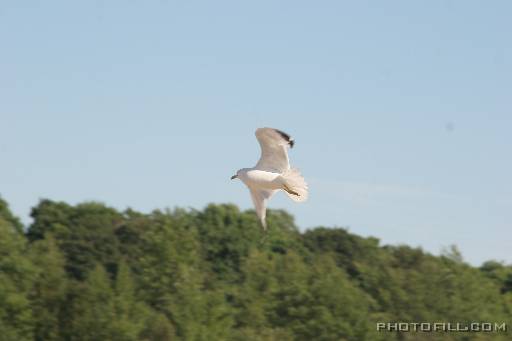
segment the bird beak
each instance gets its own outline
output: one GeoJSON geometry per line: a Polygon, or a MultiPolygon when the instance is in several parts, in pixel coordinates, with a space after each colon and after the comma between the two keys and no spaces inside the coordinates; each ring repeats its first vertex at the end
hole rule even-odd
{"type": "Polygon", "coordinates": [[[237,176],[236,174],[232,176],[231,179],[232,180],[238,177],[237,176]]]}

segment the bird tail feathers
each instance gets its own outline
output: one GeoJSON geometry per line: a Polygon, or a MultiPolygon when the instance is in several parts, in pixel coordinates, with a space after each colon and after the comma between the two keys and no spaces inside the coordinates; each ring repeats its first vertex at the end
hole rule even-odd
{"type": "Polygon", "coordinates": [[[283,188],[287,194],[293,201],[298,202],[302,202],[307,200],[308,196],[308,186],[304,179],[299,170],[295,168],[291,168],[282,174],[283,182],[283,188]]]}

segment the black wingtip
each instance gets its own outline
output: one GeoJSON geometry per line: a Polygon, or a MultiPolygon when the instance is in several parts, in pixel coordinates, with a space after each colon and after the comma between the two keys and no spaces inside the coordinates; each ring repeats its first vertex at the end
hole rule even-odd
{"type": "Polygon", "coordinates": [[[294,148],[293,147],[295,143],[293,138],[291,138],[291,136],[284,132],[277,129],[274,130],[278,133],[289,143],[290,147],[290,148],[294,148]]]}

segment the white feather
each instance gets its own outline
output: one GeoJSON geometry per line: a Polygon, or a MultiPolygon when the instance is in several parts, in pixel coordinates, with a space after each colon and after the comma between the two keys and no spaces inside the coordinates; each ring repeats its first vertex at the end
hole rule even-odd
{"type": "Polygon", "coordinates": [[[267,200],[271,198],[272,196],[277,190],[254,189],[250,189],[251,195],[252,200],[255,207],[255,210],[258,217],[259,218],[263,228],[266,229],[266,206],[267,200]]]}
{"type": "Polygon", "coordinates": [[[269,128],[258,128],[255,133],[261,147],[261,156],[258,162],[254,168],[271,172],[281,173],[290,168],[288,154],[289,142],[284,139],[275,129],[269,128]]]}

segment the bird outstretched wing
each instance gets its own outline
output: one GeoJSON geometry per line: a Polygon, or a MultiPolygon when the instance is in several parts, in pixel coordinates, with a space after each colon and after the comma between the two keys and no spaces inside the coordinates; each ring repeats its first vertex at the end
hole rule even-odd
{"type": "Polygon", "coordinates": [[[272,196],[277,190],[257,189],[250,188],[251,196],[252,200],[254,204],[256,213],[262,225],[263,229],[267,230],[266,229],[266,220],[265,222],[266,214],[266,206],[267,200],[271,198],[272,196]]]}
{"type": "Polygon", "coordinates": [[[294,140],[287,134],[279,130],[271,128],[258,128],[255,133],[261,147],[261,156],[255,167],[257,169],[273,172],[281,173],[289,169],[290,169],[288,154],[288,149],[294,146],[294,140]]]}

